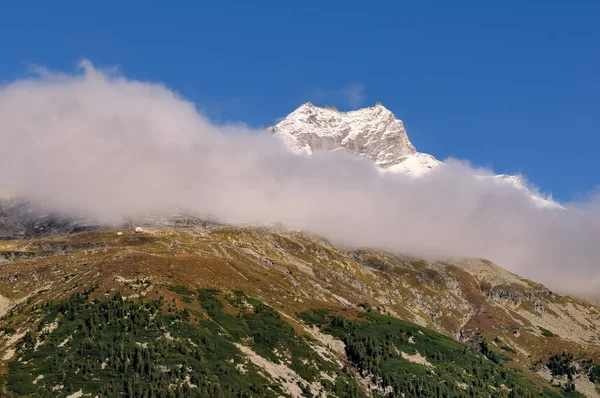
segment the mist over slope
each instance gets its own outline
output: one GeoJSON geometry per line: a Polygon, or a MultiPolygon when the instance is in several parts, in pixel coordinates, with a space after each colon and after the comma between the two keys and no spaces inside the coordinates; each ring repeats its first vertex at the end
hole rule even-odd
{"type": "Polygon", "coordinates": [[[435,169],[422,178],[414,179],[401,174],[381,174],[372,162],[339,152],[315,154],[311,157],[290,153],[281,142],[241,124],[215,125],[190,103],[163,85],[132,80],[111,71],[101,71],[84,60],[77,74],[54,73],[42,70],[37,76],[9,83],[0,89],[0,185],[20,195],[36,199],[50,209],[107,222],[117,222],[140,213],[168,211],[177,208],[233,222],[280,222],[289,227],[314,232],[340,244],[373,247],[431,257],[474,256],[487,258],[514,272],[545,284],[553,289],[578,295],[592,295],[600,286],[597,265],[600,249],[596,242],[600,232],[600,208],[596,201],[564,209],[538,208],[529,198],[528,193],[497,181],[477,178],[468,163],[446,159],[446,167],[435,169]]]}

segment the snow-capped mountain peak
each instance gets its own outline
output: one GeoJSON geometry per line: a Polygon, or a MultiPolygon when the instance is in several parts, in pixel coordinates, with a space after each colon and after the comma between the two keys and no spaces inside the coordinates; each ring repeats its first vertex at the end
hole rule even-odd
{"type": "MultiPolygon", "coordinates": [[[[409,139],[402,121],[396,118],[393,113],[378,102],[374,106],[347,112],[342,112],[331,106],[319,107],[307,102],[299,107],[276,125],[268,128],[265,132],[281,138],[291,151],[310,155],[317,150],[344,150],[352,154],[372,160],[383,172],[407,174],[416,178],[424,175],[433,169],[445,165],[430,154],[418,152],[409,139]]],[[[528,189],[521,177],[503,174],[494,176],[478,176],[482,178],[492,178],[501,183],[507,183],[528,193],[539,207],[561,207],[557,203],[543,198],[528,189]]]]}
{"type": "Polygon", "coordinates": [[[400,164],[417,153],[408,137],[402,121],[396,118],[392,112],[379,103],[374,106],[353,111],[345,112],[338,111],[335,107],[318,107],[309,102],[302,105],[275,126],[267,128],[267,132],[280,137],[295,152],[311,154],[318,150],[330,150],[343,149],[353,154],[373,160],[379,167],[384,168],[400,164]]]}

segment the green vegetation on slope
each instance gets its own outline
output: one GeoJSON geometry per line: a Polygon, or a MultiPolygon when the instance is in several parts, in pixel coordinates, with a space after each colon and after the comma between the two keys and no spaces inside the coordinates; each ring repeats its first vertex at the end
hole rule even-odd
{"type": "Polygon", "coordinates": [[[590,381],[591,381],[594,383],[600,383],[600,365],[592,365],[588,376],[590,381]]]}
{"type": "Polygon", "coordinates": [[[420,327],[414,324],[372,312],[360,313],[353,319],[336,315],[326,310],[313,310],[298,315],[308,323],[319,327],[323,331],[345,342],[347,356],[363,375],[372,375],[383,391],[387,391],[391,396],[418,397],[550,397],[561,395],[551,390],[543,391],[510,370],[488,359],[476,351],[445,336],[420,327]]]}
{"type": "MultiPolygon", "coordinates": [[[[306,341],[307,336],[299,336],[290,324],[283,320],[277,311],[255,299],[246,296],[239,291],[224,296],[216,289],[201,289],[199,293],[199,299],[204,309],[208,312],[209,316],[231,335],[235,339],[249,343],[251,348],[259,355],[277,364],[283,362],[307,382],[319,381],[327,390],[333,393],[338,397],[360,397],[364,396],[354,380],[345,372],[340,372],[339,366],[333,361],[326,360],[313,350],[306,341]],[[321,372],[338,372],[337,377],[334,383],[321,379],[321,372]],[[235,316],[225,310],[225,303],[237,312],[235,316]]],[[[306,396],[311,396],[307,391],[306,396]]]]}
{"type": "Polygon", "coordinates": [[[2,376],[2,397],[65,397],[79,391],[92,396],[137,398],[204,397],[266,397],[291,396],[289,381],[271,374],[248,355],[252,352],[275,367],[282,366],[298,377],[291,382],[303,397],[364,398],[366,394],[357,381],[359,375],[377,397],[559,397],[559,392],[541,389],[500,364],[500,358],[490,350],[483,354],[442,335],[408,322],[379,314],[371,310],[365,312],[347,311],[343,315],[327,310],[314,310],[298,314],[301,319],[344,342],[348,361],[341,367],[333,356],[315,351],[316,341],[300,333],[275,310],[238,290],[226,292],[216,289],[202,289],[195,291],[184,286],[174,286],[168,289],[177,294],[177,299],[144,301],[124,298],[118,293],[112,297],[90,299],[93,288],[58,304],[42,306],[42,320],[24,334],[17,346],[15,359],[10,362],[8,375],[2,376]]]}
{"type": "Polygon", "coordinates": [[[539,327],[539,328],[541,332],[544,337],[555,337],[556,335],[550,331],[542,327],[539,327]]]}
{"type": "Polygon", "coordinates": [[[111,299],[90,302],[85,295],[75,295],[68,301],[55,306],[46,318],[49,323],[58,316],[58,327],[52,332],[32,332],[27,333],[18,348],[19,359],[10,363],[8,374],[5,378],[7,391],[17,396],[53,397],[64,396],[80,390],[105,397],[228,397],[277,396],[278,388],[272,385],[250,365],[243,376],[234,365],[243,361],[241,353],[228,339],[218,333],[218,328],[211,320],[192,325],[187,311],[163,310],[164,303],[159,300],[146,303],[124,300],[117,294],[111,299]]]}
{"type": "MultiPolygon", "coordinates": [[[[48,313],[35,331],[28,331],[17,346],[18,359],[9,363],[9,374],[3,377],[4,396],[29,397],[61,397],[80,391],[104,397],[272,397],[287,395],[280,385],[264,376],[262,372],[250,362],[235,344],[243,341],[259,354],[275,363],[283,362],[275,352],[288,352],[291,359],[290,368],[296,371],[308,382],[320,379],[322,371],[329,372],[336,377],[336,383],[323,381],[322,385],[339,397],[365,397],[354,380],[334,363],[323,359],[271,308],[238,292],[228,300],[240,311],[234,316],[223,311],[224,300],[218,298],[219,290],[202,290],[199,295],[201,304],[209,313],[212,319],[200,319],[195,323],[187,309],[177,309],[172,303],[156,300],[145,303],[133,300],[125,300],[118,294],[109,299],[90,301],[87,293],[73,295],[71,299],[60,304],[46,307],[48,313]],[[47,328],[56,320],[58,326],[51,331],[47,328]]],[[[307,385],[301,385],[306,397],[312,396],[307,385]]],[[[192,294],[191,290],[176,288],[180,294],[192,294]]]]}
{"type": "Polygon", "coordinates": [[[556,354],[550,357],[547,365],[551,372],[552,376],[572,376],[576,374],[576,370],[572,363],[573,359],[574,359],[572,354],[562,352],[562,354],[556,354]]]}

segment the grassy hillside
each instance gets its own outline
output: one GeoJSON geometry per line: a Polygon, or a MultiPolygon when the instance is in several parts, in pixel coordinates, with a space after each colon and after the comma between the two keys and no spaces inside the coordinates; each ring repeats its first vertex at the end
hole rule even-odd
{"type": "Polygon", "coordinates": [[[544,390],[474,350],[414,324],[371,312],[334,315],[328,310],[312,310],[300,314],[300,318],[343,342],[349,363],[339,364],[334,356],[320,353],[310,335],[297,333],[274,309],[240,291],[225,293],[217,289],[204,289],[195,293],[182,285],[170,289],[181,295],[184,309],[177,309],[177,301],[125,299],[118,293],[109,298],[91,298],[92,288],[65,301],[42,306],[38,325],[26,333],[16,346],[16,359],[10,362],[8,374],[4,378],[4,396],[39,397],[71,396],[76,393],[102,397],[237,397],[317,396],[356,397],[374,396],[435,397],[448,396],[549,397],[561,395],[548,389],[544,390]]]}
{"type": "Polygon", "coordinates": [[[0,350],[0,368],[7,391],[16,396],[68,396],[79,392],[93,396],[298,396],[553,396],[585,394],[595,396],[599,343],[600,310],[595,306],[551,292],[483,260],[468,259],[431,263],[405,256],[367,250],[345,250],[299,232],[265,228],[206,228],[181,226],[141,232],[98,231],[0,242],[0,350]],[[564,352],[575,371],[571,375],[553,371],[548,365],[564,352]]]}

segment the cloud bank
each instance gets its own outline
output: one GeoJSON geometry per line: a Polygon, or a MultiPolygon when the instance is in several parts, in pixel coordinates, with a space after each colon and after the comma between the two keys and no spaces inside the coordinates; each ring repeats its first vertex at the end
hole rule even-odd
{"type": "Polygon", "coordinates": [[[314,232],[340,244],[373,247],[431,257],[474,256],[490,259],[507,269],[542,283],[555,290],[581,295],[594,294],[600,286],[599,262],[600,206],[595,199],[584,205],[562,209],[539,209],[526,193],[494,179],[477,179],[468,164],[451,160],[421,179],[380,173],[370,161],[353,158],[341,152],[315,154],[311,158],[290,153],[278,140],[239,124],[215,125],[194,106],[163,85],[130,80],[114,71],[101,71],[85,60],[76,74],[42,72],[34,77],[13,82],[0,88],[0,184],[23,195],[36,198],[53,208],[112,222],[141,213],[167,211],[176,207],[234,222],[280,222],[289,227],[314,232]]]}

